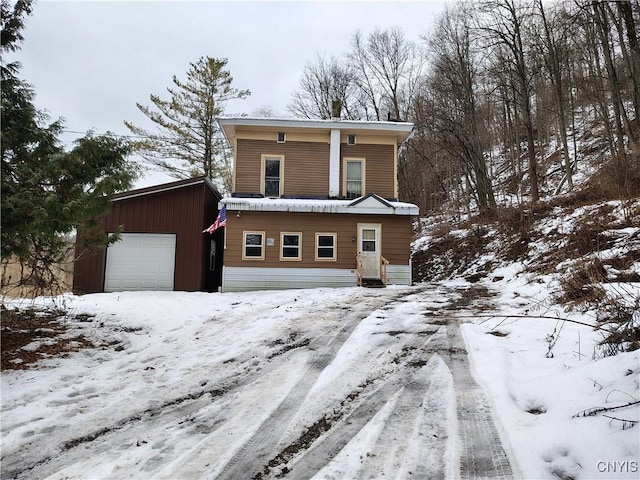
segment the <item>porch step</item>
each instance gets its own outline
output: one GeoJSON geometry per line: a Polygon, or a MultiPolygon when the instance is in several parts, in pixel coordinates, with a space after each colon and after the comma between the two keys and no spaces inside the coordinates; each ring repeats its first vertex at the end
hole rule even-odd
{"type": "Polygon", "coordinates": [[[382,280],[378,278],[363,278],[362,281],[362,286],[368,288],[383,288],[386,286],[382,280]]]}

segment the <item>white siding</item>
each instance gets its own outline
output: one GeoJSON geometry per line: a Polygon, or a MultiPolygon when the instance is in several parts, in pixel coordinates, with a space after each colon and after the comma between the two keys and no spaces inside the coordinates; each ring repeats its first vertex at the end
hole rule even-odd
{"type": "Polygon", "coordinates": [[[389,284],[404,285],[411,285],[412,274],[411,273],[411,265],[387,265],[387,273],[389,280],[389,284]]]}
{"type": "Polygon", "coordinates": [[[245,267],[232,267],[224,266],[223,273],[222,292],[283,289],[329,287],[339,287],[356,286],[357,278],[355,270],[343,269],[309,268],[267,268],[245,267]]]}
{"type": "MultiPolygon", "coordinates": [[[[231,267],[225,266],[223,270],[222,292],[306,288],[329,287],[347,287],[356,286],[357,282],[356,271],[348,269],[308,268],[271,268],[249,267],[231,267]]],[[[411,265],[388,265],[387,270],[390,284],[411,285],[411,265]]]]}

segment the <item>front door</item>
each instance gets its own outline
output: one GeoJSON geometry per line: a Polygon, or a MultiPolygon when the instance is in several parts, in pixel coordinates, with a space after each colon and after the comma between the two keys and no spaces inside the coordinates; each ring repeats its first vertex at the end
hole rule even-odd
{"type": "Polygon", "coordinates": [[[358,251],[362,265],[362,278],[372,279],[370,278],[379,279],[381,276],[381,224],[358,224],[358,251]]]}

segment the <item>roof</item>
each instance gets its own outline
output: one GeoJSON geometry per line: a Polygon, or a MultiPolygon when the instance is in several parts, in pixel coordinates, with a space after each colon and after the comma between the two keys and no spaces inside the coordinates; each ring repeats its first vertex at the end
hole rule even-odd
{"type": "Polygon", "coordinates": [[[401,202],[390,202],[374,194],[369,194],[354,200],[327,200],[293,199],[248,198],[226,197],[220,201],[220,205],[226,205],[228,211],[258,211],[281,212],[314,213],[362,214],[402,215],[411,216],[420,215],[417,205],[401,202]]]}
{"type": "Polygon", "coordinates": [[[277,131],[288,130],[324,130],[328,133],[332,130],[340,130],[347,134],[372,133],[395,135],[398,144],[403,143],[411,134],[414,126],[412,123],[404,122],[349,120],[333,119],[329,120],[313,119],[269,118],[235,117],[220,117],[217,121],[230,143],[235,136],[235,127],[255,127],[267,130],[277,131]]]}
{"type": "Polygon", "coordinates": [[[116,194],[113,198],[113,201],[118,201],[148,195],[165,192],[173,190],[192,186],[194,185],[203,184],[208,187],[211,192],[218,198],[222,197],[214,185],[209,178],[202,176],[183,180],[142,188],[116,194]]]}

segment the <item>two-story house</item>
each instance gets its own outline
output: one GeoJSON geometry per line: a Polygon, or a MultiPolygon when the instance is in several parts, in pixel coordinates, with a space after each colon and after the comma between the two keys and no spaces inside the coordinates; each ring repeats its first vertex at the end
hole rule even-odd
{"type": "Polygon", "coordinates": [[[410,244],[412,235],[412,217],[419,214],[416,205],[398,202],[398,150],[414,129],[410,123],[331,120],[300,120],[238,117],[218,119],[219,124],[233,150],[234,164],[232,196],[221,199],[220,206],[227,207],[222,274],[222,291],[339,286],[400,284],[411,284],[410,244]]]}
{"type": "Polygon", "coordinates": [[[77,257],[74,268],[74,291],[81,293],[129,290],[180,290],[227,291],[335,286],[411,284],[410,244],[412,235],[412,217],[419,213],[415,205],[398,202],[397,166],[399,148],[413,130],[409,123],[330,120],[255,119],[243,117],[220,119],[219,123],[233,150],[234,158],[233,188],[230,196],[222,198],[210,181],[201,177],[120,193],[114,198],[109,212],[96,227],[106,235],[121,230],[121,239],[107,248],[89,254],[82,249],[83,232],[78,232],[77,257]],[[203,232],[225,207],[227,225],[211,234],[203,232]]]}

